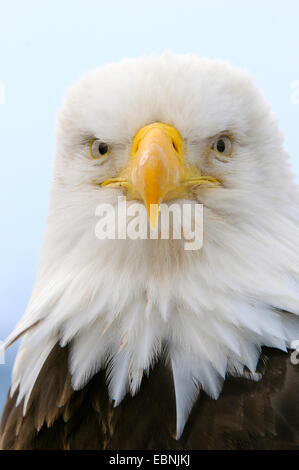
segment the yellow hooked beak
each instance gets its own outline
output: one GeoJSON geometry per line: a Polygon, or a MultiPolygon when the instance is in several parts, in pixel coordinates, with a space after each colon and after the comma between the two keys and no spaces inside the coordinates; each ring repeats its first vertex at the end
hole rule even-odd
{"type": "Polygon", "coordinates": [[[133,199],[140,199],[144,201],[151,226],[154,230],[158,220],[161,202],[171,199],[183,197],[188,193],[190,186],[211,183],[219,183],[216,179],[206,176],[201,176],[194,167],[188,166],[184,163],[182,154],[183,146],[182,137],[175,127],[164,123],[157,122],[148,125],[140,129],[134,138],[132,150],[132,155],[129,167],[122,171],[119,177],[110,179],[103,182],[101,186],[117,187],[121,186],[126,188],[128,192],[128,196],[133,199]]]}

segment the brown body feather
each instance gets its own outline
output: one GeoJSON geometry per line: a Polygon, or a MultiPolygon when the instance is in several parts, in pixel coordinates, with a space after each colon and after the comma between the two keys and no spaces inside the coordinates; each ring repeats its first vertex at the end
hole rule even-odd
{"type": "Polygon", "coordinates": [[[98,373],[85,387],[82,391],[73,392],[68,371],[68,348],[62,349],[57,345],[49,356],[35,384],[25,418],[22,413],[23,403],[16,407],[16,394],[8,399],[3,413],[0,431],[0,448],[5,449],[204,449],[299,449],[299,366],[292,365],[287,354],[271,349],[264,350],[259,366],[263,371],[263,378],[259,383],[241,378],[230,378],[226,380],[220,399],[214,401],[202,393],[193,409],[180,441],[174,439],[176,418],[174,389],[171,372],[160,362],[143,381],[140,392],[133,398],[128,395],[116,409],[109,401],[104,372],[98,373]]]}

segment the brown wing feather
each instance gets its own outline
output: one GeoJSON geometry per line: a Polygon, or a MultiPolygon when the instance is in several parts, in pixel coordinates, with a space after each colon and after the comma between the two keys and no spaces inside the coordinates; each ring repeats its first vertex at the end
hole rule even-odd
{"type": "Polygon", "coordinates": [[[45,364],[34,387],[25,418],[22,414],[22,404],[16,407],[16,394],[8,399],[3,413],[0,431],[1,438],[0,445],[1,449],[299,449],[299,367],[293,366],[287,354],[271,349],[265,349],[259,367],[265,369],[263,379],[258,383],[241,378],[231,378],[227,380],[220,398],[214,401],[202,393],[191,414],[182,437],[179,441],[174,440],[175,428],[175,400],[172,376],[167,367],[160,362],[148,376],[143,379],[141,390],[134,398],[127,396],[117,408],[113,408],[108,398],[104,372],[98,373],[82,391],[76,392],[72,390],[68,368],[68,348],[63,349],[56,345],[45,364]]]}

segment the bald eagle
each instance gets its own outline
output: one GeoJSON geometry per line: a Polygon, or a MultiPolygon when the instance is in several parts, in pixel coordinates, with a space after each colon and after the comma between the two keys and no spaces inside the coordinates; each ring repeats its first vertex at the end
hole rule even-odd
{"type": "MultiPolygon", "coordinates": [[[[48,221],[33,293],[25,313],[6,342],[6,347],[21,338],[0,430],[0,448],[5,449],[246,449],[299,448],[299,368],[291,355],[299,335],[299,197],[275,116],[247,73],[219,61],[165,53],[104,66],[89,73],[69,90],[58,116],[55,160],[48,221]],[[184,237],[161,235],[162,205],[168,207],[203,206],[202,230],[204,239],[200,249],[187,250],[184,237]],[[146,210],[143,229],[158,230],[158,237],[97,237],[98,208],[105,206],[107,226],[128,224],[119,206],[120,196],[128,212],[139,208],[146,210]]],[[[169,226],[184,229],[187,222],[174,211],[169,226]]]]}

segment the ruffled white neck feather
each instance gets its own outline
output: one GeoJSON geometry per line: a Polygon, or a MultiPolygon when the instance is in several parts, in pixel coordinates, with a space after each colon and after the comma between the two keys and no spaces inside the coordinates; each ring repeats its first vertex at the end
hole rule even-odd
{"type": "MultiPolygon", "coordinates": [[[[275,221],[280,228],[279,233],[272,230],[273,223],[268,213],[256,215],[256,225],[244,228],[243,224],[229,226],[213,213],[213,208],[204,208],[204,246],[199,252],[184,252],[182,241],[154,240],[92,240],[85,233],[93,233],[85,227],[75,233],[71,243],[61,239],[55,244],[55,231],[49,231],[45,243],[42,267],[31,301],[25,314],[8,340],[12,339],[29,326],[40,319],[39,324],[24,336],[13,372],[12,395],[19,386],[19,402],[25,397],[24,414],[34,384],[48,354],[58,341],[61,345],[72,344],[69,366],[74,390],[81,389],[101,368],[106,367],[110,398],[118,405],[127,393],[137,394],[143,377],[161,356],[165,359],[173,373],[177,410],[177,438],[181,435],[190,411],[201,389],[215,399],[219,396],[226,374],[247,375],[254,379],[260,379],[255,373],[262,345],[286,350],[294,339],[299,339],[298,298],[299,262],[297,247],[298,230],[291,220],[277,215],[275,221]],[[56,246],[54,262],[50,255],[52,246],[56,246]]],[[[91,217],[86,226],[91,229],[94,221],[91,217]]]]}

